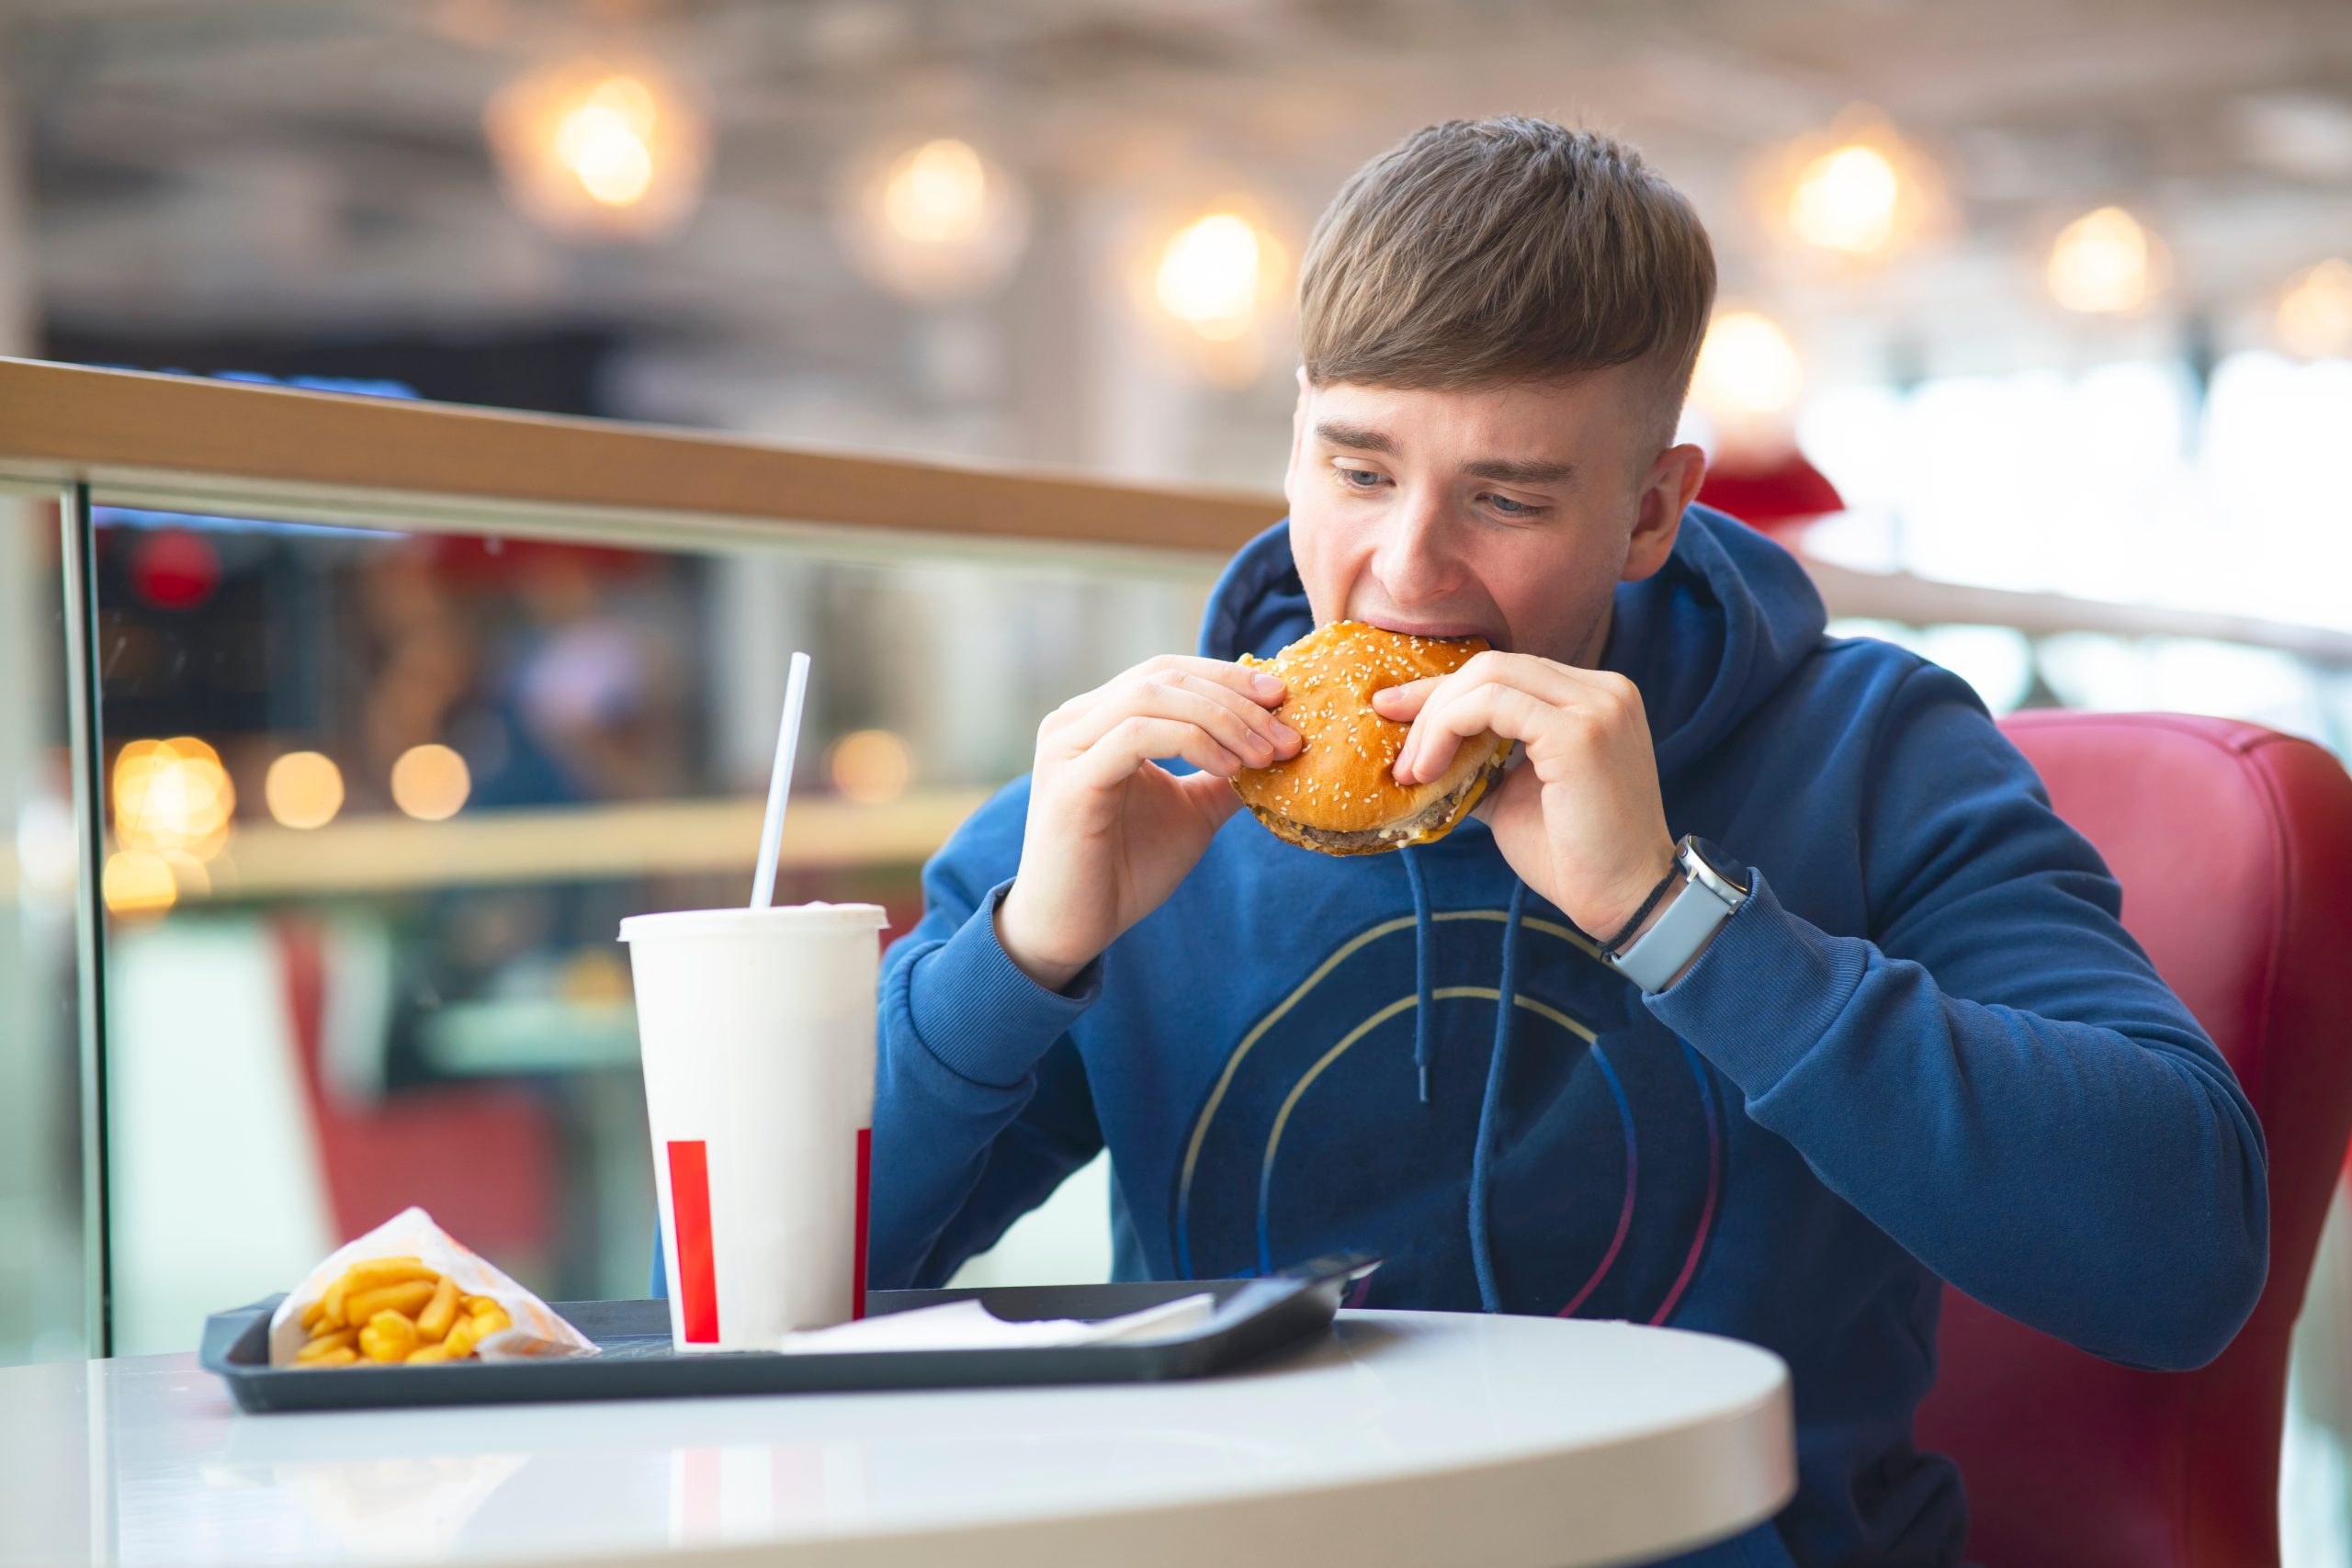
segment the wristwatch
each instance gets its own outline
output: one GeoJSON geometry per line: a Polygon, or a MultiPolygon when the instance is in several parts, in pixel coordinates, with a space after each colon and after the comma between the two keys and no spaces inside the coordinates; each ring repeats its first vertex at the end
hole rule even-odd
{"type": "Polygon", "coordinates": [[[1704,947],[1718,927],[1737,911],[1749,897],[1749,887],[1736,880],[1728,857],[1688,834],[1677,844],[1676,868],[1661,885],[1660,894],[1672,890],[1672,897],[1655,924],[1623,951],[1603,950],[1608,962],[1647,993],[1663,990],[1704,947]]]}

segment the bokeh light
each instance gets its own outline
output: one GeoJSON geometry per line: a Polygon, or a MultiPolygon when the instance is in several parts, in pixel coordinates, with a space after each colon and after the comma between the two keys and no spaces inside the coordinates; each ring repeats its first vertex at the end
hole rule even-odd
{"type": "Polygon", "coordinates": [[[1801,175],[1789,204],[1788,216],[1792,227],[1804,242],[1821,248],[1864,254],[1884,248],[1894,236],[1901,181],[1891,161],[1875,148],[1851,143],[1816,158],[1801,175]]]}
{"type": "Polygon", "coordinates": [[[2126,313],[2139,310],[2156,295],[2161,286],[2162,254],[2158,243],[2135,218],[2120,207],[2105,207],[2068,223],[2054,242],[2046,268],[2047,284],[2054,299],[2066,309],[2087,313],[2126,313]]]}
{"type": "Polygon", "coordinates": [[[285,827],[300,829],[317,829],[332,821],[339,812],[345,798],[345,786],[340,769],[330,758],[313,750],[288,752],[271,762],[264,781],[264,800],[273,818],[285,827]]]}
{"type": "Polygon", "coordinates": [[[2292,355],[2312,359],[2352,355],[2352,262],[2332,257],[2298,275],[2281,294],[2276,312],[2276,324],[2280,342],[2292,355]]]}
{"type": "Polygon", "coordinates": [[[186,736],[162,740],[131,740],[118,753],[112,777],[115,837],[123,849],[148,852],[184,852],[201,861],[218,852],[225,845],[235,804],[235,789],[214,748],[199,739],[186,736]]]}
{"type": "Polygon", "coordinates": [[[462,757],[452,749],[437,742],[411,747],[394,761],[389,784],[395,806],[405,814],[419,820],[440,821],[454,816],[463,807],[470,793],[470,773],[462,757]]]}
{"type": "Polygon", "coordinates": [[[876,147],[846,166],[839,189],[836,217],[842,241],[853,262],[877,287],[904,299],[929,302],[977,297],[999,288],[1009,277],[1026,246],[1030,221],[1029,201],[1020,181],[967,141],[949,136],[876,147]]]}
{"type": "Polygon", "coordinates": [[[704,114],[678,85],[650,65],[582,59],[540,68],[519,77],[499,92],[485,111],[484,128],[511,199],[531,220],[554,231],[583,239],[653,240],[674,230],[699,202],[708,155],[708,131],[704,114]]]}
{"type": "Polygon", "coordinates": [[[1243,336],[1256,324],[1266,295],[1274,288],[1285,259],[1281,245],[1239,212],[1214,211],[1183,226],[1166,241],[1154,277],[1154,297],[1164,310],[1198,334],[1214,342],[1231,342],[1243,336]]]}
{"type": "Polygon", "coordinates": [[[951,138],[942,138],[921,144],[893,163],[884,179],[883,211],[886,221],[900,238],[915,243],[939,245],[968,243],[978,235],[985,220],[989,183],[983,161],[971,145],[951,138]]]}
{"type": "Polygon", "coordinates": [[[901,795],[912,776],[912,755],[906,742],[898,734],[883,729],[864,729],[842,736],[831,749],[828,768],[836,789],[847,798],[864,804],[881,804],[901,795]]]}
{"type": "Polygon", "coordinates": [[[1731,310],[1717,317],[1707,333],[1694,372],[1691,397],[1705,412],[1718,420],[1736,421],[1786,410],[1793,405],[1804,385],[1803,365],[1794,345],[1783,330],[1770,319],[1754,310],[1731,310]]]}
{"type": "Polygon", "coordinates": [[[1838,115],[1832,124],[1765,151],[1749,169],[1747,202],[1761,231],[1784,235],[1814,258],[1871,268],[1953,229],[1956,216],[1939,160],[1900,131],[1882,111],[1868,104],[1855,104],[1838,115]]]}
{"type": "Polygon", "coordinates": [[[178,886],[170,863],[160,854],[143,850],[119,850],[108,855],[102,874],[102,894],[107,909],[118,915],[156,914],[170,908],[177,899],[178,886]]]}
{"type": "Polygon", "coordinates": [[[654,165],[650,141],[657,119],[652,99],[643,84],[631,76],[614,76],[595,85],[583,100],[565,113],[554,134],[555,155],[568,167],[592,199],[609,207],[631,206],[646,197],[654,179],[654,165]]]}

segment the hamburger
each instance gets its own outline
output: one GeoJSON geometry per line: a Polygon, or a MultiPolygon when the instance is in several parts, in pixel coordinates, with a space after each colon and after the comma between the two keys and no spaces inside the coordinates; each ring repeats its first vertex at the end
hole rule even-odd
{"type": "Polygon", "coordinates": [[[1237,773],[1231,785],[1253,815],[1279,839],[1333,856],[1375,853],[1441,840],[1470,812],[1508,760],[1512,743],[1490,731],[1464,741],[1443,775],[1411,787],[1398,784],[1392,771],[1410,726],[1379,716],[1371,704],[1376,691],[1452,672],[1489,646],[1482,637],[1434,638],[1391,632],[1364,623],[1343,620],[1324,626],[1265,660],[1245,655],[1238,662],[1272,673],[1288,687],[1278,713],[1304,739],[1293,759],[1237,773]]]}

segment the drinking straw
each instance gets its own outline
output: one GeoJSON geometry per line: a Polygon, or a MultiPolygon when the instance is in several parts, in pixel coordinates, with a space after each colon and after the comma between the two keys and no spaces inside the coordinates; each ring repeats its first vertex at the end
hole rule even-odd
{"type": "Polygon", "coordinates": [[[772,906],[780,840],[811,661],[806,653],[796,651],[791,656],[786,691],[766,804],[751,908],[763,908],[772,906]]]}

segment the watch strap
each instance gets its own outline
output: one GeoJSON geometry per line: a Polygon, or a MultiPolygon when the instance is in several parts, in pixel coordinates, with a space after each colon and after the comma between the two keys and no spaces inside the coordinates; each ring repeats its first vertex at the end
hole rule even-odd
{"type": "Polygon", "coordinates": [[[1608,960],[1645,992],[1661,991],[1706,944],[1715,931],[1745,902],[1746,891],[1707,867],[1702,874],[1703,861],[1689,839],[1684,840],[1677,871],[1682,887],[1651,928],[1624,951],[1608,960]]]}

